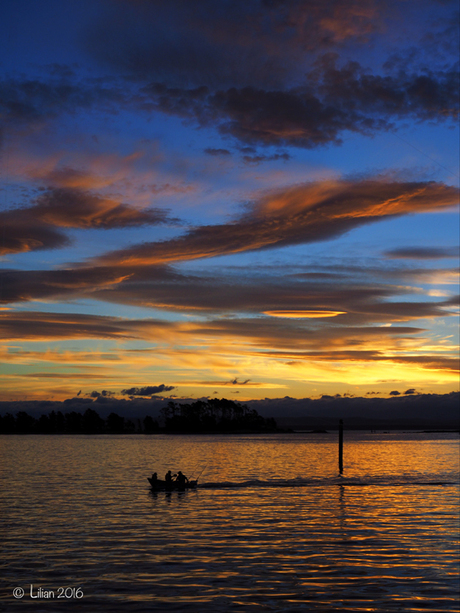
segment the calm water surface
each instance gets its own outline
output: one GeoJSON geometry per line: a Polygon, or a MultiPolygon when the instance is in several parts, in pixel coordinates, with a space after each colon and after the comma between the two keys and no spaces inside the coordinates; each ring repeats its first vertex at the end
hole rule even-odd
{"type": "Polygon", "coordinates": [[[0,436],[2,460],[1,484],[3,537],[1,610],[10,611],[140,611],[458,611],[459,585],[459,490],[459,434],[435,434],[405,433],[373,434],[345,432],[344,475],[337,473],[337,434],[291,434],[260,436],[0,436]],[[198,491],[151,493],[146,479],[155,469],[161,477],[170,468],[195,477],[203,470],[198,491]],[[13,588],[24,588],[24,598],[14,599],[13,588]]]}

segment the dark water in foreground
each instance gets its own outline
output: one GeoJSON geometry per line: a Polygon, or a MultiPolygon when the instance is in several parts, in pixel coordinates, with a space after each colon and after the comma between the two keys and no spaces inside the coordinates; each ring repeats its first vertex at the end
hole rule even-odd
{"type": "Polygon", "coordinates": [[[292,434],[261,436],[1,436],[2,461],[1,481],[3,538],[1,610],[8,611],[202,611],[458,611],[459,585],[459,490],[459,439],[457,434],[371,434],[345,432],[344,476],[337,475],[337,435],[292,434]],[[146,478],[155,469],[161,475],[169,468],[197,474],[204,468],[198,491],[151,494],[146,478]],[[25,589],[23,598],[14,599],[13,588],[25,589]]]}

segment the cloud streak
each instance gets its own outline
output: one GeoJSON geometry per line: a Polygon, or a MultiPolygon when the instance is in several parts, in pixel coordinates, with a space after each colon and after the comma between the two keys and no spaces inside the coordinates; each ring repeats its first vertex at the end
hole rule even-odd
{"type": "Polygon", "coordinates": [[[69,245],[71,241],[60,228],[103,229],[126,228],[171,223],[166,213],[160,209],[153,208],[140,210],[110,198],[102,197],[85,190],[66,188],[53,188],[40,195],[33,206],[13,209],[0,213],[0,223],[5,230],[0,247],[0,255],[40,250],[61,248],[69,245]]]}
{"type": "Polygon", "coordinates": [[[445,277],[448,271],[432,269],[424,276],[417,270],[394,269],[391,273],[382,267],[355,270],[353,265],[334,268],[335,275],[324,273],[300,273],[295,271],[287,276],[282,268],[273,267],[268,278],[254,271],[217,277],[213,274],[204,275],[182,274],[166,266],[72,268],[59,270],[38,271],[0,271],[1,297],[4,304],[34,300],[49,300],[91,298],[110,303],[156,308],[172,312],[206,316],[216,314],[237,315],[265,315],[264,320],[292,325],[293,329],[301,325],[322,326],[325,321],[334,326],[357,326],[373,324],[389,324],[425,318],[443,318],[453,313],[456,307],[456,297],[448,293],[439,294],[441,301],[421,296],[420,290],[412,289],[406,285],[414,282],[435,283],[444,282],[444,277],[451,283],[456,283],[453,270],[450,278],[445,277]],[[412,294],[410,301],[403,295],[412,294]]]}
{"type": "Polygon", "coordinates": [[[140,210],[112,199],[99,196],[87,191],[67,188],[57,188],[48,191],[37,198],[36,205],[22,211],[23,215],[34,217],[48,224],[62,227],[77,228],[92,228],[103,229],[122,228],[164,223],[168,221],[166,213],[162,210],[153,208],[140,210]]]}
{"type": "Polygon", "coordinates": [[[460,257],[458,248],[440,247],[407,247],[395,249],[385,251],[384,255],[389,258],[396,259],[407,259],[420,260],[433,259],[456,258],[460,257]]]}
{"type": "Polygon", "coordinates": [[[235,222],[224,224],[203,226],[190,230],[185,236],[158,243],[148,243],[108,253],[92,261],[100,265],[139,266],[202,258],[208,258],[235,253],[322,241],[337,237],[354,228],[373,222],[410,213],[440,210],[457,204],[458,191],[454,188],[437,182],[399,182],[380,180],[347,181],[343,180],[306,184],[271,193],[248,207],[248,212],[235,222]]]}
{"type": "Polygon", "coordinates": [[[24,340],[80,339],[89,338],[96,338],[118,340],[138,339],[150,331],[156,333],[161,336],[164,331],[171,328],[171,324],[163,321],[151,319],[132,321],[121,318],[114,317],[79,314],[45,313],[39,312],[0,312],[0,338],[7,340],[19,339],[24,340]]]}

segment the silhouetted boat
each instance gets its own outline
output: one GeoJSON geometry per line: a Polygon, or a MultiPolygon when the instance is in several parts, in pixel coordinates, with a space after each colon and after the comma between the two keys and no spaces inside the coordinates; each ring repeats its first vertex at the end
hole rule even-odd
{"type": "Polygon", "coordinates": [[[164,480],[154,480],[151,478],[147,478],[151,486],[151,489],[155,491],[184,491],[187,489],[196,489],[197,487],[198,480],[191,480],[185,483],[179,483],[176,481],[169,482],[169,483],[164,480]]]}

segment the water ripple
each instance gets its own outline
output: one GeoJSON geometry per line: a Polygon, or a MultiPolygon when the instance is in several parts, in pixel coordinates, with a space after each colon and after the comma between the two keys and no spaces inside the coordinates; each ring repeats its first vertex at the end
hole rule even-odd
{"type": "Polygon", "coordinates": [[[308,444],[292,437],[255,439],[212,437],[9,437],[7,441],[9,464],[2,472],[3,557],[0,564],[3,588],[2,599],[8,610],[43,612],[94,611],[102,607],[104,612],[187,611],[209,612],[248,611],[294,612],[299,611],[458,611],[458,451],[455,441],[393,440],[384,442],[391,471],[382,470],[382,449],[376,456],[374,442],[356,440],[352,449],[356,462],[340,477],[327,461],[333,454],[333,441],[308,444]],[[206,479],[198,490],[182,492],[150,492],[146,477],[155,470],[206,465],[206,479]],[[31,600],[27,590],[30,584],[56,591],[60,586],[81,587],[85,596],[80,600],[31,600]],[[23,600],[14,600],[11,590],[19,585],[27,591],[23,600]]]}

